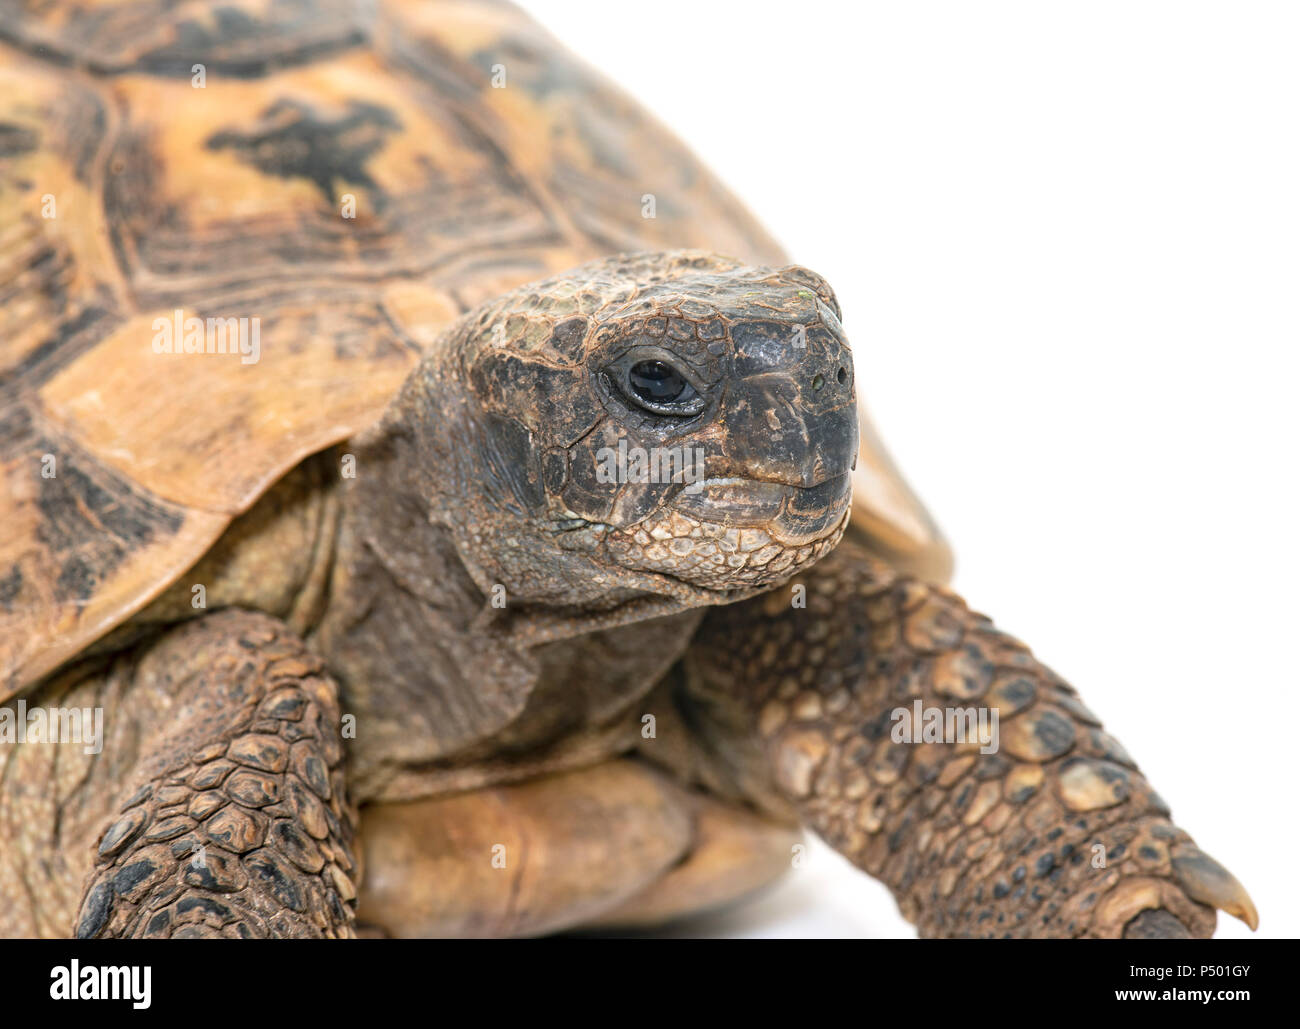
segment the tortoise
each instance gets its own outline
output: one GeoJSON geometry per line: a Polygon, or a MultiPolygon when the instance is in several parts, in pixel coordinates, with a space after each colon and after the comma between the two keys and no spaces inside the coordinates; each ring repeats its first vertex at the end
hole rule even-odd
{"type": "Polygon", "coordinates": [[[950,550],[857,407],[856,377],[838,303],[825,279],[797,265],[673,136],[509,5],[477,2],[230,0],[211,6],[167,0],[0,0],[0,234],[3,240],[0,426],[4,472],[0,621],[0,931],[9,936],[148,937],[488,936],[649,927],[748,896],[789,869],[806,827],[892,890],[903,913],[927,936],[1210,936],[1218,908],[1257,924],[1246,891],[1170,820],[1168,808],[1071,687],[949,590],[950,550]],[[962,719],[998,718],[996,740],[962,719]]]}

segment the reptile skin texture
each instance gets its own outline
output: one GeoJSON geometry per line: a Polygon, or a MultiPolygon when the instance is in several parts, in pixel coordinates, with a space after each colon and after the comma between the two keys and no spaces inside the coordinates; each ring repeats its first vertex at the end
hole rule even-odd
{"type": "Polygon", "coordinates": [[[143,656],[137,676],[163,675],[173,680],[171,692],[187,705],[188,719],[171,727],[139,774],[138,785],[97,841],[96,862],[77,920],[77,937],[347,937],[353,934],[357,871],[352,849],[355,815],[345,799],[338,708],[333,682],[287,627],[264,615],[229,610],[182,626],[166,635],[143,656]]]}
{"type": "Polygon", "coordinates": [[[693,690],[705,701],[746,711],[770,761],[776,788],[833,847],[892,889],[904,915],[927,937],[1099,937],[1161,935],[1211,936],[1216,913],[1202,903],[1224,895],[1223,872],[1169,819],[1169,811],[1127,754],[1063,680],[952,593],[900,575],[848,540],[812,572],[761,598],[711,612],[691,656],[693,690]],[[980,743],[897,743],[890,737],[894,710],[911,709],[918,698],[926,708],[983,707],[998,710],[1001,743],[995,753],[981,753],[980,743]],[[800,585],[806,590],[806,607],[791,606],[800,585]]]}

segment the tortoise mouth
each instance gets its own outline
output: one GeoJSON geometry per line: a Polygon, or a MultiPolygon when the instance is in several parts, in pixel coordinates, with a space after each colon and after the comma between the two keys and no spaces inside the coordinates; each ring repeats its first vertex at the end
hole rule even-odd
{"type": "Polygon", "coordinates": [[[838,542],[850,519],[851,477],[847,472],[807,488],[770,481],[733,478],[701,480],[691,492],[683,490],[651,516],[626,526],[596,525],[577,519],[577,525],[560,524],[562,545],[570,549],[591,549],[624,572],[624,586],[672,596],[687,605],[727,603],[786,580],[828,553],[838,542]]]}
{"type": "Polygon", "coordinates": [[[700,490],[681,494],[673,505],[637,524],[605,533],[603,541],[609,555],[620,566],[662,581],[666,592],[689,592],[693,603],[724,603],[785,580],[820,559],[837,544],[850,519],[851,479],[845,474],[808,488],[767,481],[723,479],[699,482],[700,490]]]}
{"type": "Polygon", "coordinates": [[[851,502],[851,474],[843,473],[810,487],[801,487],[779,482],[738,478],[705,479],[693,484],[681,493],[673,506],[677,512],[693,520],[739,528],[762,528],[777,542],[786,546],[799,546],[818,540],[836,530],[851,502]]]}

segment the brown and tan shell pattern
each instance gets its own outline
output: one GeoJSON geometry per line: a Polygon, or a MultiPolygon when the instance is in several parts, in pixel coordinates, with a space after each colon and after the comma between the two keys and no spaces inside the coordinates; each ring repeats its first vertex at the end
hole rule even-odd
{"type": "MultiPolygon", "coordinates": [[[[292,465],[374,422],[427,345],[457,316],[508,289],[608,253],[696,246],[756,263],[786,263],[779,247],[673,136],[508,4],[443,0],[0,0],[0,621],[0,698],[13,694],[137,611],[195,562],[236,516],[292,465]],[[160,353],[159,335],[175,327],[177,344],[195,317],[245,348],[232,353],[160,353]]],[[[855,518],[888,552],[944,561],[943,544],[868,432],[855,518]]]]}

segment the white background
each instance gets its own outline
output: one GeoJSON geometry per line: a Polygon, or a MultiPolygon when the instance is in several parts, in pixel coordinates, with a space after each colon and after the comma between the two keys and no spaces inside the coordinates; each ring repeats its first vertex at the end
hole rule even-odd
{"type": "MultiPolygon", "coordinates": [[[[865,399],[892,451],[957,548],[956,588],[1072,682],[1131,751],[1187,829],[1252,891],[1266,937],[1300,935],[1296,786],[1300,557],[1296,446],[1300,436],[1300,6],[1281,3],[926,3],[731,3],[671,0],[634,4],[531,1],[523,6],[679,133],[801,262],[826,275],[840,297],[865,399]]],[[[886,891],[823,848],[773,892],[749,907],[678,928],[677,932],[785,936],[912,936],[886,891]]],[[[1220,935],[1250,935],[1238,921],[1220,914],[1220,935]]]]}

